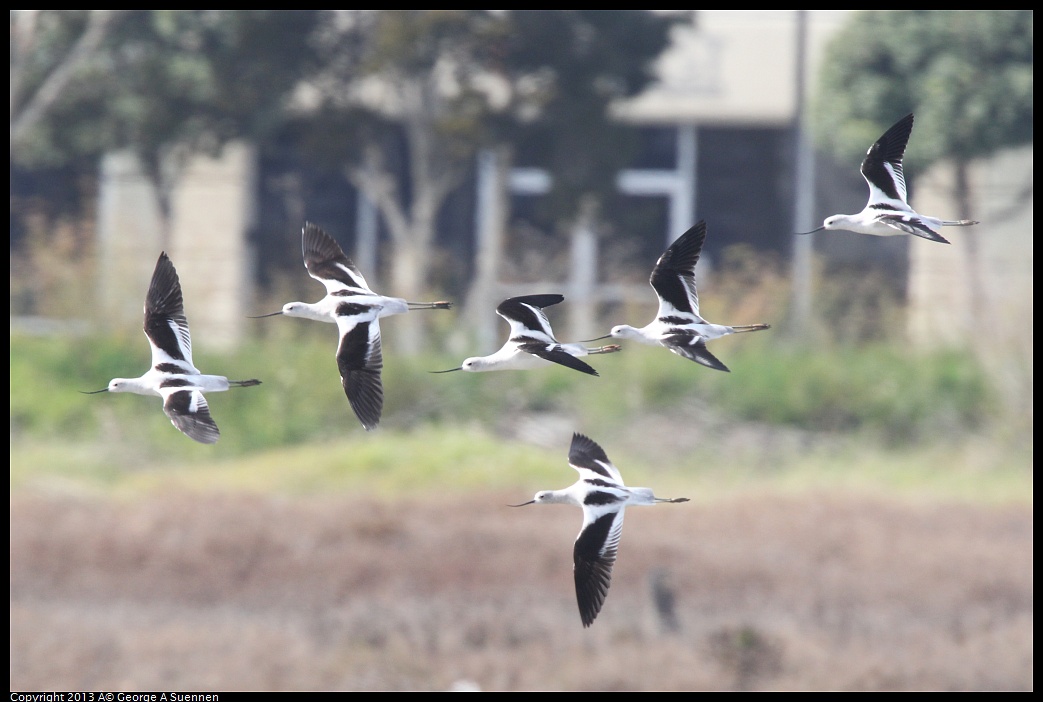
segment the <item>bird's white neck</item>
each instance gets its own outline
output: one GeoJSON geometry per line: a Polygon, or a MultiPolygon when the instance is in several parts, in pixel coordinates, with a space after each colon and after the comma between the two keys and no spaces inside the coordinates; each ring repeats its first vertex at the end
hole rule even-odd
{"type": "Polygon", "coordinates": [[[108,391],[117,393],[126,392],[142,395],[159,395],[154,383],[148,382],[141,378],[114,378],[108,385],[108,391]]]}
{"type": "Polygon", "coordinates": [[[282,312],[287,316],[303,318],[318,321],[335,323],[335,319],[332,318],[328,312],[322,309],[317,305],[301,302],[294,302],[284,305],[282,312]]]}
{"type": "Polygon", "coordinates": [[[565,489],[544,491],[537,493],[535,500],[537,504],[568,504],[582,506],[582,502],[570,487],[565,489]]]}
{"type": "Polygon", "coordinates": [[[632,340],[652,345],[656,345],[657,341],[645,333],[643,329],[639,329],[628,325],[619,325],[612,328],[611,335],[612,337],[632,340]]]}

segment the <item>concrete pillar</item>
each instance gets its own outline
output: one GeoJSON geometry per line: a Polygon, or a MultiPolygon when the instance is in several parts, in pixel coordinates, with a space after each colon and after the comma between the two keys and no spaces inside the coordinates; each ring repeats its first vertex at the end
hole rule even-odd
{"type": "MultiPolygon", "coordinates": [[[[169,255],[179,274],[195,348],[226,349],[234,347],[244,335],[246,310],[253,294],[254,260],[246,239],[255,211],[256,156],[253,148],[241,142],[227,145],[216,159],[202,154],[189,157],[172,190],[169,255]]],[[[141,325],[144,298],[150,278],[161,249],[161,222],[154,188],[143,175],[134,155],[123,151],[103,158],[99,210],[99,277],[101,308],[106,326],[141,325]]]]}

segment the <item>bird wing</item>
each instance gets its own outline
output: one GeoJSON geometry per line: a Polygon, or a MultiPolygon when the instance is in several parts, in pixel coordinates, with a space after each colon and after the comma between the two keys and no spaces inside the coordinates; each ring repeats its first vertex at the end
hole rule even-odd
{"type": "Polygon", "coordinates": [[[876,221],[908,234],[915,235],[936,242],[947,244],[951,243],[930,227],[918,215],[905,213],[885,212],[876,216],[876,221]]]}
{"type": "Polygon", "coordinates": [[[533,337],[540,338],[548,342],[555,342],[554,336],[549,320],[544,312],[543,308],[562,302],[565,297],[559,294],[542,294],[510,298],[502,302],[496,309],[496,313],[507,321],[511,325],[510,337],[533,337]]]}
{"type": "Polygon", "coordinates": [[[373,294],[362,274],[350,258],[346,256],[337,242],[321,228],[308,222],[302,230],[302,249],[305,266],[310,276],[322,283],[329,294],[345,290],[349,290],[373,294]]]}
{"type": "Polygon", "coordinates": [[[869,186],[870,192],[869,203],[894,202],[900,203],[907,208],[907,192],[902,163],[907,143],[911,133],[914,119],[913,114],[909,114],[894,124],[869,148],[860,168],[862,174],[869,186]]]}
{"type": "Polygon", "coordinates": [[[355,414],[366,429],[371,430],[377,426],[381,418],[383,402],[383,393],[381,377],[382,357],[379,324],[377,318],[362,320],[358,317],[344,315],[337,318],[340,340],[336,357],[344,391],[355,414]]]}
{"type": "Polygon", "coordinates": [[[650,283],[659,298],[659,318],[686,314],[698,317],[699,307],[694,271],[699,258],[706,234],[705,221],[700,221],[682,235],[661,255],[650,277],[650,283]]]}
{"type": "Polygon", "coordinates": [[[661,342],[673,352],[695,362],[713,369],[729,372],[728,368],[708,350],[705,339],[695,332],[688,330],[677,330],[661,342]]]}
{"type": "Polygon", "coordinates": [[[151,346],[153,368],[165,363],[175,363],[180,370],[198,371],[193,367],[190,331],[183,307],[183,297],[178,275],[167,254],[163,252],[158,259],[145,299],[143,328],[151,346]]]}
{"type": "Polygon", "coordinates": [[[220,432],[210,413],[209,406],[202,392],[189,381],[184,379],[170,379],[162,384],[159,390],[164,399],[164,411],[175,427],[195,441],[206,444],[214,444],[219,440],[220,432]]]}
{"type": "Polygon", "coordinates": [[[520,350],[546,360],[589,374],[596,376],[600,375],[593,367],[569,353],[558,343],[547,343],[542,340],[529,337],[515,338],[511,337],[520,350]]]}
{"type": "Polygon", "coordinates": [[[624,517],[625,507],[611,511],[593,510],[584,505],[584,523],[574,545],[574,574],[577,602],[584,628],[591,625],[602,607],[610,585],[612,569],[616,560],[624,517]]]}
{"type": "Polygon", "coordinates": [[[580,473],[581,479],[586,480],[607,480],[622,487],[623,481],[617,468],[613,465],[600,445],[585,435],[578,433],[574,433],[568,457],[569,464],[580,473]]]}

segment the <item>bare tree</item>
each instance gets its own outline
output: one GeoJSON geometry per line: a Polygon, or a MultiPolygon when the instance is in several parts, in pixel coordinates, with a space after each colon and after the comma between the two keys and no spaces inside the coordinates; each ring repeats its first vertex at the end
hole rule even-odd
{"type": "MultiPolygon", "coordinates": [[[[667,30],[677,19],[640,11],[534,11],[426,10],[422,11],[338,11],[316,35],[323,67],[308,83],[319,102],[316,121],[326,121],[326,138],[317,143],[324,159],[341,152],[350,180],[379,208],[394,246],[388,293],[416,300],[428,293],[437,215],[445,200],[471,168],[478,148],[515,142],[522,132],[539,123],[544,126],[539,141],[556,176],[555,188],[566,193],[574,214],[587,193],[605,183],[613,184],[620,148],[602,148],[612,131],[608,111],[611,100],[635,94],[651,79],[650,62],[668,45],[667,30]],[[330,123],[342,125],[341,133],[331,136],[330,123]]],[[[422,319],[406,317],[399,324],[404,337],[399,347],[408,353],[419,349],[422,319]]]]}
{"type": "Polygon", "coordinates": [[[85,66],[96,56],[115,25],[127,11],[123,10],[88,10],[81,30],[71,45],[51,52],[52,59],[46,64],[36,60],[41,28],[41,10],[11,10],[11,30],[10,107],[11,148],[13,152],[24,141],[32,128],[39,123],[58,100],[62,92],[85,66]]]}

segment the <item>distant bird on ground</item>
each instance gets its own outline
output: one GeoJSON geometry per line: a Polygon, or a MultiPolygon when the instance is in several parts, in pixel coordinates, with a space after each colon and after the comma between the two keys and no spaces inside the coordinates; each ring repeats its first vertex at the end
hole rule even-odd
{"type": "Polygon", "coordinates": [[[728,326],[709,323],[699,315],[699,304],[694,272],[706,235],[705,221],[700,221],[674,241],[659,259],[650,277],[650,283],[659,298],[659,308],[655,320],[638,329],[628,325],[614,325],[609,335],[590,340],[595,341],[612,337],[635,340],[650,345],[660,345],[679,355],[708,367],[727,372],[728,368],[707,349],[707,342],[725,335],[769,329],[770,325],[761,323],[735,326],[728,326]]]}
{"type": "Polygon", "coordinates": [[[868,203],[861,212],[853,215],[837,214],[826,218],[822,227],[801,234],[808,234],[824,230],[845,230],[869,235],[888,236],[910,234],[941,243],[950,243],[938,233],[942,226],[968,226],[980,223],[973,220],[945,220],[916,213],[907,203],[907,191],[902,162],[915,115],[909,114],[893,125],[870,147],[861,165],[861,172],[868,184],[870,193],[868,203]]]}
{"type": "Polygon", "coordinates": [[[603,449],[591,439],[579,433],[574,433],[568,459],[570,465],[580,474],[580,479],[566,489],[537,492],[533,500],[511,507],[519,507],[531,504],[570,504],[583,508],[583,524],[574,546],[574,576],[578,607],[584,628],[591,625],[601,609],[609,588],[612,569],[616,559],[626,506],[651,505],[663,502],[672,503],[687,502],[688,498],[665,499],[654,496],[652,489],[643,487],[626,487],[617,468],[609,460],[603,449]]]}
{"type": "Polygon", "coordinates": [[[197,442],[211,444],[218,442],[220,432],[210,413],[204,393],[226,391],[231,387],[246,387],[260,385],[260,380],[231,381],[223,376],[202,374],[193,364],[190,331],[184,311],[182,291],[177,273],[167,254],[163,252],[158,259],[145,300],[144,311],[144,331],[152,349],[152,367],[139,378],[114,378],[104,389],[83,394],[95,394],[103,392],[129,392],[142,395],[154,395],[162,397],[164,411],[176,428],[197,442]]]}
{"type": "Polygon", "coordinates": [[[316,303],[288,302],[279,312],[253,317],[258,318],[282,315],[338,324],[339,342],[336,356],[343,388],[353,410],[364,427],[370,431],[377,426],[382,415],[383,393],[381,376],[382,358],[379,318],[419,309],[451,309],[451,302],[409,302],[401,298],[385,297],[372,291],[361,273],[332,237],[314,224],[306,223],[302,231],[302,247],[304,263],[309,275],[326,286],[327,295],[316,303]]]}
{"type": "Polygon", "coordinates": [[[510,324],[510,336],[502,348],[489,356],[467,358],[459,367],[433,373],[443,373],[462,370],[472,372],[503,370],[522,370],[542,367],[555,363],[595,376],[599,375],[595,369],[576,357],[621,351],[619,345],[612,345],[590,348],[578,343],[563,344],[556,340],[543,308],[562,302],[565,298],[559,294],[542,294],[510,298],[504,301],[496,308],[496,312],[510,324]]]}
{"type": "Polygon", "coordinates": [[[658,568],[649,576],[649,582],[652,600],[659,619],[661,630],[665,633],[675,633],[680,631],[680,623],[676,609],[676,590],[672,583],[672,577],[670,572],[663,568],[658,568]]]}

